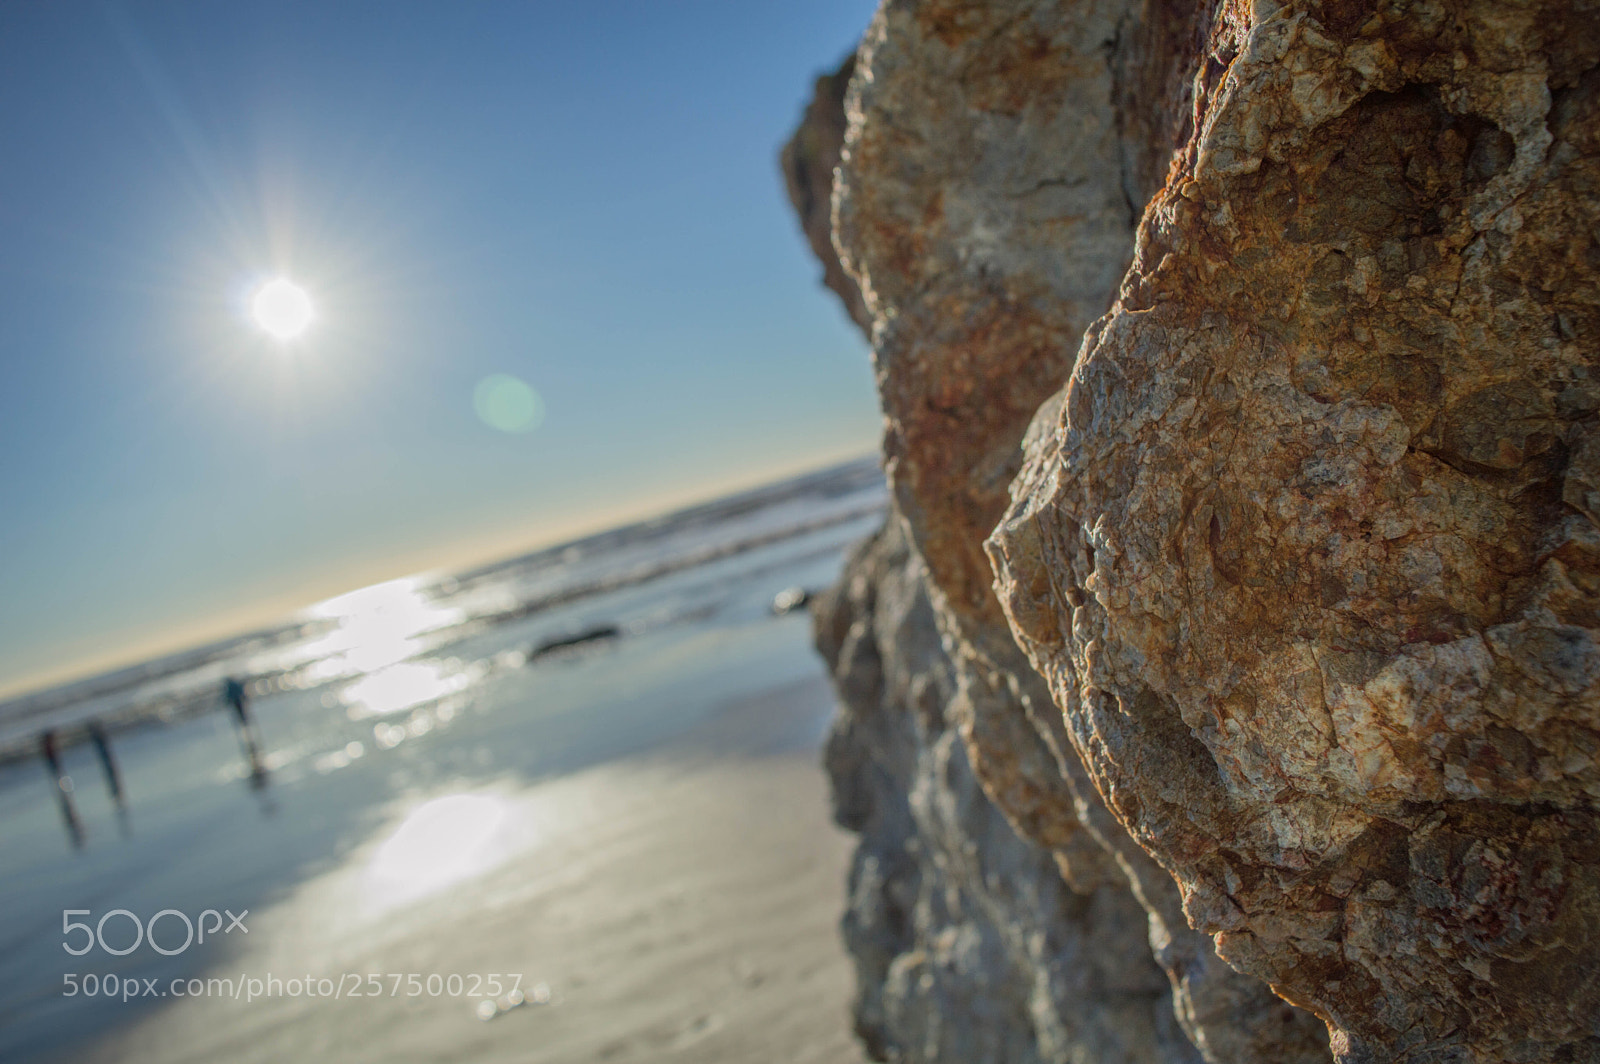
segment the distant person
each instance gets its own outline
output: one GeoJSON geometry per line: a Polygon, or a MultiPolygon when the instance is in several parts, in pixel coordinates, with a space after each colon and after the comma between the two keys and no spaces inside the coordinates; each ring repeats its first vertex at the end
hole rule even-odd
{"type": "Polygon", "coordinates": [[[228,677],[224,684],[224,698],[234,710],[241,727],[249,727],[248,710],[248,694],[244,682],[235,677],[228,677]]]}
{"type": "Polygon", "coordinates": [[[60,757],[55,731],[49,728],[41,736],[41,752],[54,785],[70,840],[75,849],[83,847],[84,831],[75,807],[72,779],[64,771],[60,757]]]}
{"type": "Polygon", "coordinates": [[[249,712],[249,699],[246,684],[237,677],[228,677],[224,682],[223,697],[233,710],[245,755],[249,764],[249,778],[253,788],[260,789],[266,785],[267,773],[259,753],[259,747],[249,712]]]}
{"type": "Polygon", "coordinates": [[[53,729],[44,732],[41,736],[41,751],[53,779],[60,780],[63,776],[56,736],[53,729]]]}
{"type": "Polygon", "coordinates": [[[127,813],[120,773],[111,748],[108,735],[102,723],[98,720],[90,722],[88,732],[101,762],[106,779],[107,788],[117,810],[123,830],[127,831],[127,813]]]}

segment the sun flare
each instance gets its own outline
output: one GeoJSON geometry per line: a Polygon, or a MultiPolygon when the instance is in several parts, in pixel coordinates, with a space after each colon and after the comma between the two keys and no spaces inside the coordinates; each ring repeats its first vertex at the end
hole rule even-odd
{"type": "Polygon", "coordinates": [[[310,297],[303,289],[286,279],[280,278],[264,284],[254,295],[251,305],[252,318],[259,327],[280,341],[292,340],[302,335],[312,322],[314,315],[310,297]]]}

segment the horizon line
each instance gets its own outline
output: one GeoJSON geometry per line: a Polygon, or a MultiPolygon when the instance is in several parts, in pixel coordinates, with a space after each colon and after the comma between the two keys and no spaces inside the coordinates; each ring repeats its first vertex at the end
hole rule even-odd
{"type": "MultiPolygon", "coordinates": [[[[497,549],[449,562],[410,568],[376,580],[367,581],[303,600],[297,592],[262,601],[226,616],[259,615],[258,621],[222,621],[228,633],[214,638],[196,638],[170,630],[132,651],[117,652],[24,677],[13,683],[0,682],[0,708],[63,688],[111,678],[137,666],[262,635],[295,622],[297,617],[332,599],[398,580],[455,578],[508,565],[543,552],[572,546],[600,535],[679,515],[749,492],[871,460],[882,463],[882,451],[875,449],[844,458],[794,466],[758,480],[737,477],[712,493],[687,492],[683,498],[660,507],[649,506],[613,519],[602,518],[597,522],[575,522],[541,540],[508,551],[497,549]],[[278,605],[285,597],[300,600],[297,606],[278,605]]],[[[447,545],[437,548],[441,554],[452,549],[447,545]]],[[[202,620],[182,632],[207,623],[202,620]]]]}

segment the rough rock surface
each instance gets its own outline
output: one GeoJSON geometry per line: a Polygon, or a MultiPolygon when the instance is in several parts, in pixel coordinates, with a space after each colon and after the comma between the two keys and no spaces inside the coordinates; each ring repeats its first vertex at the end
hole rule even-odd
{"type": "Polygon", "coordinates": [[[1149,908],[1149,940],[1172,981],[1178,1017],[1211,1061],[1326,1061],[1326,1039],[1318,1023],[1220,962],[1209,940],[1184,923],[1177,887],[1104,810],[1069,744],[1043,684],[1016,647],[994,594],[983,541],[1007,505],[1007,485],[1020,465],[1022,436],[1037,408],[1066,378],[1085,326],[1106,310],[1132,255],[1136,209],[1162,176],[1168,152],[1152,146],[1151,129],[1174,126],[1183,96],[1149,58],[1174,50],[1168,23],[1151,22],[1139,4],[1121,1],[1099,3],[885,4],[867,35],[850,95],[851,126],[836,196],[835,239],[874,319],[874,358],[887,421],[886,462],[897,506],[928,569],[938,624],[949,648],[956,691],[946,710],[986,791],[1023,837],[1055,854],[1066,878],[1085,888],[1119,882],[1149,908]]]}
{"type": "MultiPolygon", "coordinates": [[[[1246,972],[1323,1018],[1342,1061],[1600,1061],[1600,599],[1600,385],[1593,374],[1600,319],[1600,9],[1590,0],[1220,0],[1193,6],[1154,0],[886,0],[864,42],[851,86],[832,236],[863,297],[887,422],[886,466],[945,650],[918,659],[919,626],[880,630],[877,656],[939,664],[920,732],[895,715],[916,698],[850,704],[886,724],[859,733],[914,765],[955,729],[972,776],[1033,851],[1052,851],[1068,882],[1095,893],[1124,881],[1150,914],[1150,937],[1185,1030],[1211,1061],[1325,1059],[1302,1014],[1275,1003],[1246,972]]],[[[877,807],[936,799],[942,780],[887,772],[877,807]]],[[[993,930],[1027,922],[1004,903],[982,907],[993,930]]],[[[957,983],[945,982],[941,1007],[979,1016],[957,983]]],[[[894,1013],[890,961],[882,967],[878,1016],[894,1013]]],[[[948,861],[930,860],[916,882],[954,877],[948,861]]],[[[980,854],[1006,835],[967,835],[980,854]]],[[[923,1060],[927,1046],[888,1047],[923,1060]]]]}
{"type": "Polygon", "coordinates": [[[1048,681],[1074,750],[1115,817],[1178,881],[1189,921],[1214,937],[1223,957],[1326,1019],[1342,1061],[1571,1061],[1600,1059],[1600,554],[1596,352],[1600,309],[1600,8],[1581,2],[1255,3],[1209,12],[1192,93],[1194,120],[1142,221],[1137,256],[1114,309],[1087,336],[1064,396],[1040,413],[1010,510],[991,542],[999,589],[1017,637],[1048,681]]]}
{"type": "MultiPolygon", "coordinates": [[[[958,690],[973,674],[952,664],[935,623],[923,563],[905,544],[900,518],[891,517],[888,527],[853,554],[839,587],[817,601],[818,645],[834,672],[842,708],[827,749],[839,822],[862,835],[854,863],[844,930],[859,971],[856,1026],[875,1058],[910,1061],[1199,1061],[1173,1016],[1172,995],[1146,950],[1148,923],[1110,859],[1067,817],[1060,850],[1073,853],[1075,891],[1067,887],[1051,851],[1021,839],[977,784],[956,726],[972,694],[958,690]]],[[[831,250],[829,193],[845,130],[843,98],[854,57],[837,74],[818,78],[815,97],[782,159],[791,197],[813,249],[824,261],[827,283],[868,328],[860,293],[831,250]]],[[[1015,717],[1027,740],[1039,745],[1027,722],[1015,717]]]]}
{"type": "Polygon", "coordinates": [[[824,268],[823,283],[838,296],[853,321],[866,332],[872,325],[859,288],[843,269],[832,246],[832,189],[845,134],[844,98],[857,61],[853,52],[836,71],[820,75],[814,83],[813,96],[798,127],[780,152],[780,166],[790,201],[798,216],[809,245],[824,268]]]}
{"type": "Polygon", "coordinates": [[[883,531],[856,549],[841,583],[813,606],[818,645],[833,671],[842,707],[825,751],[838,821],[862,836],[852,866],[844,934],[859,971],[856,1029],[875,1059],[955,1063],[1061,1061],[1199,1064],[1173,1016],[1169,985],[1145,949],[1146,917],[1123,883],[1110,879],[1079,893],[1063,882],[1049,853],[1020,839],[981,790],[967,761],[966,748],[947,715],[957,683],[940,643],[921,562],[905,543],[899,520],[892,517],[883,531]]]}

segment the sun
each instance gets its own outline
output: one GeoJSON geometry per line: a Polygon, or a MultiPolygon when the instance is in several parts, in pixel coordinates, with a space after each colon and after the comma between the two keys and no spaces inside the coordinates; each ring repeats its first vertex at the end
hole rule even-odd
{"type": "Polygon", "coordinates": [[[310,297],[303,289],[286,279],[278,278],[263,285],[255,294],[251,303],[251,315],[258,326],[280,341],[292,340],[302,335],[312,322],[314,314],[310,297]]]}

